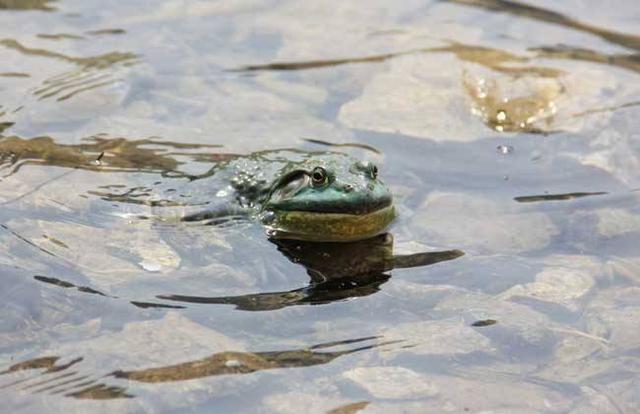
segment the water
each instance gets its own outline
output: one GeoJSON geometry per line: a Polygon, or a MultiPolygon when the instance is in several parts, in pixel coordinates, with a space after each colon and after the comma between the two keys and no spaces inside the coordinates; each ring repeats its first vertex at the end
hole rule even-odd
{"type": "MultiPolygon", "coordinates": [[[[640,241],[639,85],[640,15],[634,1],[536,1],[528,4],[497,0],[370,2],[140,0],[128,2],[0,0],[0,44],[4,60],[0,75],[0,269],[0,376],[1,412],[262,412],[266,413],[457,412],[633,413],[640,410],[640,259],[636,247],[640,241]],[[328,245],[269,242],[263,226],[237,219],[214,226],[154,221],[150,212],[176,207],[153,197],[158,188],[181,190],[190,176],[207,173],[216,163],[256,151],[286,148],[324,150],[327,144],[378,163],[381,177],[392,189],[399,216],[386,237],[339,249],[328,245]],[[373,270],[362,276],[358,264],[373,270]]],[[[230,195],[223,189],[205,189],[220,200],[230,195]]]]}

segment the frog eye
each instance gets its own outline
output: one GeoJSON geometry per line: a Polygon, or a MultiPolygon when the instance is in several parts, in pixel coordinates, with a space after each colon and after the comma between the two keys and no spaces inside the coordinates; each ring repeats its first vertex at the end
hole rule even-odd
{"type": "Polygon", "coordinates": [[[328,180],[328,176],[326,171],[324,168],[320,167],[316,167],[312,170],[311,175],[311,180],[314,187],[317,187],[322,186],[326,184],[328,180]]]}

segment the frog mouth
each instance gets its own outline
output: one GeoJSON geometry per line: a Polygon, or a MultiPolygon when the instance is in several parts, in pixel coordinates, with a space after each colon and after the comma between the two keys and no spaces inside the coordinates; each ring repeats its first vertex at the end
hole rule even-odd
{"type": "Polygon", "coordinates": [[[280,210],[276,211],[272,210],[263,215],[263,222],[267,228],[270,236],[275,239],[292,239],[323,242],[348,242],[366,239],[372,237],[385,231],[391,223],[395,217],[395,210],[393,205],[387,205],[381,208],[362,214],[352,214],[340,212],[325,212],[297,210],[293,211],[280,210]]]}
{"type": "Polygon", "coordinates": [[[392,199],[390,195],[385,197],[369,198],[367,194],[363,194],[361,197],[349,199],[333,199],[329,202],[323,203],[320,201],[310,202],[306,201],[288,200],[284,203],[273,203],[267,206],[268,209],[291,212],[300,212],[322,214],[364,215],[389,207],[392,203],[392,199]]]}

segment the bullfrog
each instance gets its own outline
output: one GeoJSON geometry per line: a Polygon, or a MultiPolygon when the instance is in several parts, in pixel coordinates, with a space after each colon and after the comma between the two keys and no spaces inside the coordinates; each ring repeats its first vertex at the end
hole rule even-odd
{"type": "Polygon", "coordinates": [[[380,179],[377,166],[370,162],[361,161],[341,152],[309,152],[297,150],[276,150],[255,153],[220,162],[203,174],[186,177],[189,181],[176,186],[173,182],[162,184],[160,188],[143,191],[148,197],[140,199],[153,206],[165,207],[162,211],[156,210],[159,216],[166,216],[166,207],[178,207],[181,221],[205,224],[218,224],[238,217],[254,219],[262,223],[267,229],[270,237],[276,239],[291,239],[321,242],[348,242],[367,239],[384,232],[395,217],[392,194],[380,179]]]}
{"type": "MultiPolygon", "coordinates": [[[[377,165],[367,162],[362,162],[340,153],[316,153],[305,155],[297,162],[289,161],[256,197],[253,205],[260,205],[260,220],[268,227],[271,238],[296,239],[311,241],[337,241],[342,242],[366,239],[382,232],[388,227],[395,215],[391,193],[379,178],[377,165]]],[[[243,179],[232,179],[232,185],[240,184],[241,191],[243,179]]]]}

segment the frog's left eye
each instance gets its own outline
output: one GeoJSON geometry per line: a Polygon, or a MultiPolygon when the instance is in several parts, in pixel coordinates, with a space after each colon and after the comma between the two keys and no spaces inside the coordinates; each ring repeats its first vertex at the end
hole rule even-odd
{"type": "Polygon", "coordinates": [[[327,173],[325,169],[321,167],[316,167],[312,170],[311,175],[311,180],[314,187],[318,187],[323,186],[328,182],[328,177],[327,173]]]}

